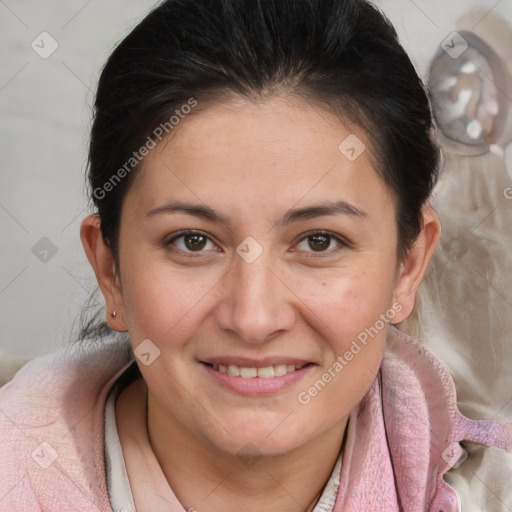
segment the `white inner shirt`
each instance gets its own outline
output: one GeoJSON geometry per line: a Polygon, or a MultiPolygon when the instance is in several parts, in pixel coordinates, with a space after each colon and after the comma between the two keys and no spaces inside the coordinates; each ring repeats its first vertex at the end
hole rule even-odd
{"type": "MultiPolygon", "coordinates": [[[[104,437],[107,486],[110,501],[113,512],[136,512],[132,493],[116,425],[115,408],[116,400],[122,389],[118,380],[109,393],[105,408],[105,433],[104,437]]],[[[335,502],[339,485],[342,457],[340,453],[332,473],[319,501],[312,512],[332,512],[335,502]]]]}

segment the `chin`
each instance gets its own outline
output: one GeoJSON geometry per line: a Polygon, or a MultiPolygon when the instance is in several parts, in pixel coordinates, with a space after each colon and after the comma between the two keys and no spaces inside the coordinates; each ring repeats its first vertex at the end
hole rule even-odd
{"type": "Polygon", "coordinates": [[[247,418],[229,422],[227,429],[229,433],[223,436],[222,440],[218,439],[218,448],[238,457],[264,456],[269,457],[282,455],[294,450],[305,444],[313,432],[307,432],[306,428],[311,428],[306,418],[302,425],[286,423],[294,416],[293,412],[287,417],[288,413],[280,416],[276,422],[276,415],[260,419],[254,418],[248,423],[247,418]]]}

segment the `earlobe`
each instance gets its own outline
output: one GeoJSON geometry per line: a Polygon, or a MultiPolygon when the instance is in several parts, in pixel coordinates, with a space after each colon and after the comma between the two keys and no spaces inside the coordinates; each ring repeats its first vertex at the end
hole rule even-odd
{"type": "Polygon", "coordinates": [[[400,312],[395,318],[393,323],[400,323],[410,315],[414,308],[417,291],[426,273],[428,265],[437,246],[440,238],[441,228],[439,218],[434,209],[427,203],[422,209],[422,216],[423,222],[421,232],[416,240],[401,263],[395,285],[394,294],[394,302],[401,304],[402,308],[400,312]]]}
{"type": "Polygon", "coordinates": [[[80,231],[80,236],[87,258],[93,269],[99,286],[105,299],[106,309],[106,322],[114,329],[120,331],[126,331],[126,329],[122,291],[120,282],[116,271],[116,267],[113,256],[110,249],[104,241],[101,231],[100,219],[98,215],[91,215],[82,220],[80,231]],[[116,311],[115,315],[111,314],[116,311]]]}

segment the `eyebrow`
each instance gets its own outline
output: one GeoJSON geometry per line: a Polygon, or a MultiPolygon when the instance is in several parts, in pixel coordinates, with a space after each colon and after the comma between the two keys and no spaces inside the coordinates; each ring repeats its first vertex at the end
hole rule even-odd
{"type": "MultiPolygon", "coordinates": [[[[364,211],[342,200],[339,201],[309,206],[307,207],[289,210],[278,219],[274,226],[281,226],[302,220],[306,220],[322,216],[337,215],[345,215],[356,218],[367,218],[368,214],[364,211]]],[[[146,214],[147,218],[162,214],[183,213],[214,222],[220,223],[230,227],[231,224],[228,218],[205,205],[186,203],[178,201],[171,201],[171,202],[151,210],[146,214]]]]}

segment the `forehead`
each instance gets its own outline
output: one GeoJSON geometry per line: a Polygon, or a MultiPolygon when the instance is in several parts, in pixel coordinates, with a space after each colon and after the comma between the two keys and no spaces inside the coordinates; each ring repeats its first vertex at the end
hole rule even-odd
{"type": "Polygon", "coordinates": [[[176,194],[221,207],[236,207],[247,212],[253,209],[284,207],[301,202],[317,202],[321,200],[338,200],[367,205],[372,210],[387,210],[392,202],[391,195],[372,165],[371,142],[361,129],[345,126],[340,119],[326,110],[294,97],[276,97],[259,103],[246,100],[235,100],[212,104],[183,120],[170,138],[155,148],[144,160],[134,185],[128,193],[136,199],[137,204],[147,210],[156,207],[176,194]]]}

